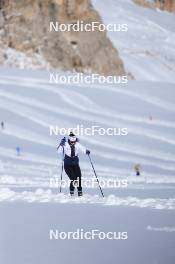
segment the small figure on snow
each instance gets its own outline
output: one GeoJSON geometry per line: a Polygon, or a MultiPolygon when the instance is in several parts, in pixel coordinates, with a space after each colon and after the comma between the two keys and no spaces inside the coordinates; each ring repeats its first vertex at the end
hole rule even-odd
{"type": "Polygon", "coordinates": [[[70,180],[70,193],[71,197],[73,194],[74,196],[75,182],[77,182],[78,196],[82,196],[83,192],[82,194],[81,175],[81,170],[79,164],[79,159],[78,155],[80,151],[81,152],[88,155],[90,154],[90,151],[83,147],[79,142],[78,138],[71,132],[69,135],[68,140],[67,142],[65,137],[61,141],[57,151],[59,153],[63,151],[64,157],[64,169],[70,180]],[[61,146],[62,148],[59,147],[61,146]]]}
{"type": "Polygon", "coordinates": [[[2,120],[1,125],[1,130],[4,130],[5,126],[4,128],[4,122],[2,120]]]}
{"type": "Polygon", "coordinates": [[[18,145],[16,148],[16,152],[17,156],[20,156],[21,154],[21,149],[18,145]]]}
{"type": "Polygon", "coordinates": [[[141,167],[140,164],[136,164],[134,167],[135,173],[136,171],[136,176],[140,176],[141,167]]]}

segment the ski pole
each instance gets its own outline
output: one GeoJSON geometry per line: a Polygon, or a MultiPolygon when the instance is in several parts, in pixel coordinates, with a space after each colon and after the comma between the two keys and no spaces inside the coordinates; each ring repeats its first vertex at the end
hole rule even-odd
{"type": "Polygon", "coordinates": [[[60,194],[62,190],[62,182],[63,174],[64,160],[64,146],[63,148],[62,161],[61,175],[61,179],[60,188],[60,194]]]}
{"type": "MultiPolygon", "coordinates": [[[[60,143],[57,148],[57,150],[60,148],[61,144],[62,143],[60,143]]],[[[66,137],[65,137],[62,139],[66,141],[66,137]]]]}
{"type": "MultiPolygon", "coordinates": [[[[63,150],[62,155],[62,162],[61,173],[61,177],[60,190],[60,194],[62,190],[62,178],[63,174],[64,160],[64,146],[62,146],[63,150]]],[[[57,148],[57,150],[60,148],[61,144],[61,142],[57,148]]],[[[65,140],[66,140],[65,136],[64,139],[65,140]]]]}
{"type": "Polygon", "coordinates": [[[61,144],[59,144],[59,147],[58,145],[57,150],[60,148],[61,144]]]}
{"type": "Polygon", "coordinates": [[[91,159],[90,155],[88,155],[91,165],[93,170],[98,183],[102,196],[103,198],[104,196],[104,195],[101,187],[96,173],[94,166],[91,159]]]}

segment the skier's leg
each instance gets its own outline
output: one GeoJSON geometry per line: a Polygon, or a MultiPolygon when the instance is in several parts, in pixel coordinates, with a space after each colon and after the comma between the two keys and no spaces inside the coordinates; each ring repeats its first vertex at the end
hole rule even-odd
{"type": "Polygon", "coordinates": [[[65,171],[68,176],[70,180],[70,194],[73,195],[74,193],[74,183],[73,185],[74,179],[74,171],[73,166],[69,165],[64,165],[64,167],[65,171]]]}
{"type": "Polygon", "coordinates": [[[77,186],[78,192],[78,196],[82,196],[82,191],[81,176],[81,170],[78,164],[77,166],[76,164],[75,168],[76,178],[78,181],[78,188],[77,186]]]}

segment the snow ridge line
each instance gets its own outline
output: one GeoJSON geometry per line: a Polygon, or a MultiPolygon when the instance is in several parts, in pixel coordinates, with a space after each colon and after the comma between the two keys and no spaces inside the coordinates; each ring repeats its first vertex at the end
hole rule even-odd
{"type": "Polygon", "coordinates": [[[67,195],[63,194],[53,194],[49,188],[48,190],[38,189],[34,192],[27,191],[21,192],[16,192],[8,188],[2,188],[0,191],[0,202],[8,201],[9,202],[24,201],[30,203],[49,203],[51,202],[65,204],[65,203],[76,204],[91,204],[96,205],[98,204],[104,206],[126,206],[142,208],[148,208],[160,210],[175,210],[175,199],[155,199],[153,198],[141,199],[134,197],[129,196],[125,198],[114,196],[116,195],[110,195],[105,198],[102,198],[97,195],[85,195],[81,198],[76,198],[78,197],[72,198],[67,195]]]}

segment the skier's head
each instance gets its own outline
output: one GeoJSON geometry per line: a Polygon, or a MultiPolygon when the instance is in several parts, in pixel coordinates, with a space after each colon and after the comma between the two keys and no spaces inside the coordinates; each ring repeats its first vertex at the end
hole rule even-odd
{"type": "Polygon", "coordinates": [[[75,144],[77,142],[77,138],[74,134],[73,132],[70,132],[68,139],[68,142],[71,144],[75,144]]]}

